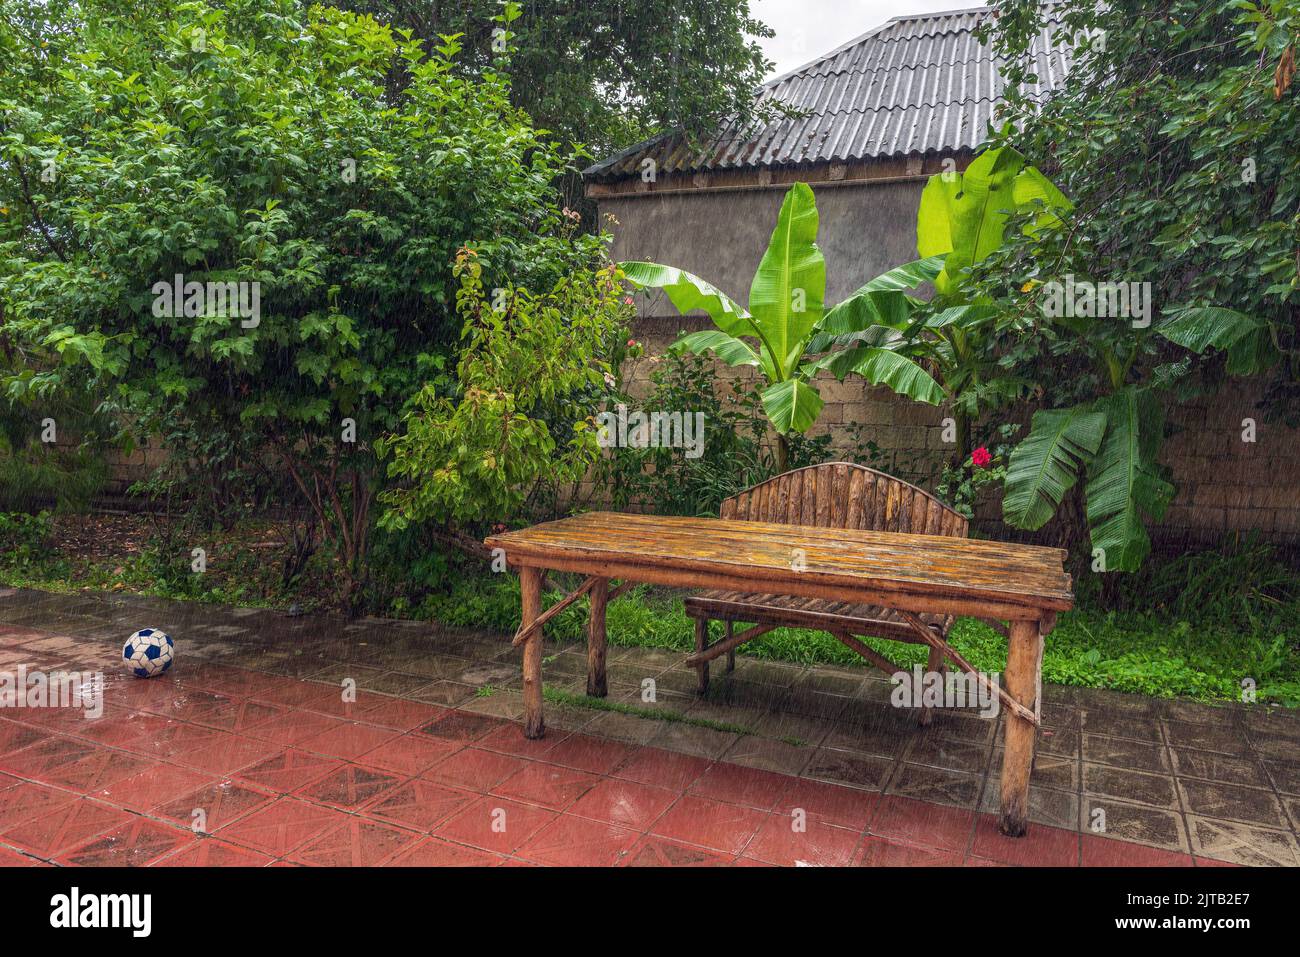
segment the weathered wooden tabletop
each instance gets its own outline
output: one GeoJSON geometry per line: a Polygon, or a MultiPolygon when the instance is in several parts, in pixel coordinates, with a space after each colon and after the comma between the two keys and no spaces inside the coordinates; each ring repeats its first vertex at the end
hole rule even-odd
{"type": "Polygon", "coordinates": [[[503,548],[510,563],[685,586],[762,588],[765,584],[782,593],[849,598],[858,594],[893,607],[935,610],[944,607],[979,616],[1027,618],[1072,608],[1071,582],[1063,567],[1064,552],[1058,549],[960,538],[704,518],[590,512],[487,538],[488,548],[503,548]]]}

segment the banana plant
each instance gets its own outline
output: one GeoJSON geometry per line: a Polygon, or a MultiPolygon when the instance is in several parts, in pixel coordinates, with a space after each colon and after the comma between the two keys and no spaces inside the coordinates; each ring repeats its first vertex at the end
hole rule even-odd
{"type": "Polygon", "coordinates": [[[1009,320],[1004,313],[970,291],[970,270],[1002,245],[1011,213],[1030,213],[1024,230],[1031,233],[1060,222],[1060,216],[1071,208],[1068,200],[1038,169],[1027,165],[1023,156],[1007,146],[982,152],[965,171],[932,175],[922,193],[917,220],[917,248],[935,289],[935,298],[925,307],[909,297],[907,306],[912,318],[900,325],[901,311],[884,315],[866,308],[873,295],[869,284],[839,306],[847,322],[834,329],[835,334],[815,343],[820,348],[839,349],[863,336],[874,342],[888,335],[881,326],[897,331],[890,338],[894,351],[922,364],[938,382],[953,413],[957,432],[952,464],[958,467],[968,459],[971,445],[971,424],[981,413],[1027,393],[1030,383],[998,365],[994,340],[1009,320]]]}
{"type": "Polygon", "coordinates": [[[777,436],[777,468],[783,472],[788,465],[789,434],[806,432],[816,421],[824,402],[811,380],[824,367],[842,378],[851,372],[914,399],[937,405],[944,397],[941,388],[919,364],[903,352],[903,333],[916,303],[903,292],[935,277],[942,265],[937,260],[908,263],[879,276],[832,310],[825,309],[826,263],[816,241],[820,221],[812,188],[797,182],[786,193],[769,244],[752,279],[747,309],[709,282],[678,268],[635,260],[620,264],[623,274],[635,287],[661,289],[682,315],[698,309],[707,313],[716,328],[685,335],[671,348],[699,354],[710,352],[731,366],[756,366],[767,382],[761,393],[762,406],[777,436]]]}
{"type": "MultiPolygon", "coordinates": [[[[1009,457],[1003,504],[1005,522],[1031,531],[1040,528],[1055,515],[1066,494],[1084,477],[1085,514],[1092,547],[1092,569],[1099,572],[1137,570],[1151,549],[1145,520],[1162,518],[1175,490],[1157,460],[1163,436],[1163,409],[1155,384],[1131,381],[1138,358],[1151,351],[1145,339],[1154,334],[1198,354],[1214,348],[1227,353],[1226,370],[1233,375],[1254,375],[1270,366],[1279,356],[1266,322],[1222,306],[1172,306],[1151,330],[1135,331],[1130,347],[1122,350],[1111,337],[1095,336],[1086,339],[1108,392],[1095,400],[1064,409],[1038,411],[1033,417],[1030,432],[1009,457]]],[[[1084,323],[1111,323],[1113,319],[1096,319],[1084,323]]]]}

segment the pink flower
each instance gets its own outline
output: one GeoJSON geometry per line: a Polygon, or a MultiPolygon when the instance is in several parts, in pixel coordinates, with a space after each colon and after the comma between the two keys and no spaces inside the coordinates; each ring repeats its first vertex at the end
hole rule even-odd
{"type": "Polygon", "coordinates": [[[985,468],[991,463],[992,457],[986,447],[979,447],[972,452],[971,457],[972,465],[978,468],[985,468]]]}

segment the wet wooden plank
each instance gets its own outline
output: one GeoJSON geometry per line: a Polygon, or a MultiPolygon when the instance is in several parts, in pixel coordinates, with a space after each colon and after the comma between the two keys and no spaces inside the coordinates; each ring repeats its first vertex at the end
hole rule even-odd
{"type": "Polygon", "coordinates": [[[488,547],[503,547],[510,562],[558,567],[551,559],[592,562],[590,574],[605,574],[597,565],[603,561],[627,566],[717,573],[730,579],[753,579],[756,588],[783,582],[844,583],[852,587],[977,599],[1060,610],[1073,606],[1070,582],[1063,568],[1064,553],[1060,549],[950,537],[705,518],[591,512],[488,538],[488,547]],[[790,555],[795,548],[803,551],[803,571],[791,569],[790,555]]]}

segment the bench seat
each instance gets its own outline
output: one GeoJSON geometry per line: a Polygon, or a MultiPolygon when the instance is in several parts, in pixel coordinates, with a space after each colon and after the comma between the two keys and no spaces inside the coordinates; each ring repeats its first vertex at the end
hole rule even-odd
{"type": "MultiPolygon", "coordinates": [[[[759,594],[713,589],[697,593],[685,599],[685,611],[689,618],[805,628],[884,638],[906,642],[921,643],[908,624],[896,611],[878,606],[846,603],[825,599],[759,594]]],[[[953,617],[923,613],[916,616],[945,638],[953,622],[953,617]]]]}

